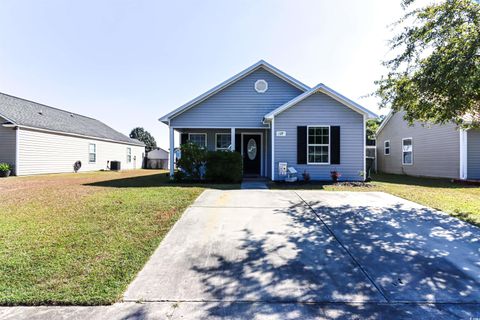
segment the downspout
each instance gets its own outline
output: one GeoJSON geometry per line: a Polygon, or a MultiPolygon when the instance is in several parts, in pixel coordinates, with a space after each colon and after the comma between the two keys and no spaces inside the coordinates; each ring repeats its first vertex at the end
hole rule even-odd
{"type": "Polygon", "coordinates": [[[274,176],[275,170],[275,165],[274,167],[275,161],[275,157],[274,159],[275,153],[275,141],[274,136],[275,138],[275,134],[274,115],[271,120],[271,142],[272,146],[271,165],[271,180],[274,181],[275,181],[275,174],[274,176]]]}
{"type": "Polygon", "coordinates": [[[468,137],[467,130],[461,128],[459,132],[460,136],[460,147],[459,154],[460,152],[459,158],[460,164],[459,168],[460,172],[459,173],[460,179],[465,180],[468,178],[468,137]]]}
{"type": "Polygon", "coordinates": [[[19,166],[20,168],[19,161],[19,133],[20,129],[19,127],[15,127],[15,166],[14,168],[16,177],[17,176],[19,176],[19,171],[20,173],[19,166]]]}

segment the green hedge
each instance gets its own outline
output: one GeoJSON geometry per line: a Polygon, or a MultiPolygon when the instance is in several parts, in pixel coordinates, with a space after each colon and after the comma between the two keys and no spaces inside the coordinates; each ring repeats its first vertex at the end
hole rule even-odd
{"type": "Polygon", "coordinates": [[[243,169],[242,158],[241,154],[237,152],[219,151],[211,151],[207,153],[206,162],[206,171],[205,178],[210,181],[214,182],[227,183],[234,183],[241,182],[243,174],[243,169]]]}

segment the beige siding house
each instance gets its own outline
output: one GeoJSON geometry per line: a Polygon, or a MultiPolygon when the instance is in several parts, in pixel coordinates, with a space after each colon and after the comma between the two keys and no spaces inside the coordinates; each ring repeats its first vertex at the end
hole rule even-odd
{"type": "Polygon", "coordinates": [[[480,132],[476,130],[459,130],[455,124],[436,125],[415,122],[411,127],[403,118],[404,112],[390,113],[377,131],[377,168],[380,172],[418,176],[439,177],[447,178],[480,180],[480,139],[476,139],[480,132]]]}
{"type": "Polygon", "coordinates": [[[121,161],[121,169],[141,169],[145,151],[144,144],[128,137],[118,132],[97,120],[8,95],[0,93],[0,162],[5,162],[13,165],[15,175],[25,175],[74,172],[73,167],[75,162],[80,161],[82,165],[79,171],[93,171],[108,169],[111,161],[121,161]]]}

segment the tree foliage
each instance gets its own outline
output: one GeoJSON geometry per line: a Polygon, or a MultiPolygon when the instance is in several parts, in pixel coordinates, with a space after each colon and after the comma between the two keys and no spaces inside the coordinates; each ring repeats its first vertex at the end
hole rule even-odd
{"type": "Polygon", "coordinates": [[[145,129],[141,127],[137,127],[132,130],[130,134],[130,138],[136,139],[142,142],[146,145],[146,152],[148,152],[157,148],[157,146],[156,142],[154,138],[148,131],[144,130],[145,129]]]}
{"type": "MultiPolygon", "coordinates": [[[[422,8],[411,10],[395,25],[401,28],[401,32],[391,40],[391,48],[396,57],[383,63],[390,71],[378,81],[375,94],[380,97],[382,107],[391,107],[393,111],[405,110],[405,119],[411,123],[416,120],[441,124],[452,121],[463,127],[478,127],[480,123],[480,5],[472,0],[443,0],[422,8]]],[[[403,0],[403,7],[409,9],[415,0],[403,0]]]]}
{"type": "Polygon", "coordinates": [[[382,115],[380,118],[376,118],[367,120],[366,124],[367,138],[371,140],[375,140],[375,135],[377,130],[382,122],[384,117],[382,115]]]}

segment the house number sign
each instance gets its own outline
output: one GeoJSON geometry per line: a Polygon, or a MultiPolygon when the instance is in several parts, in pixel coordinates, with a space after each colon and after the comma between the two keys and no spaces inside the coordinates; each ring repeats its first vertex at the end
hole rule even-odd
{"type": "Polygon", "coordinates": [[[286,131],[276,131],[276,136],[278,137],[282,137],[286,136],[286,131]]]}

